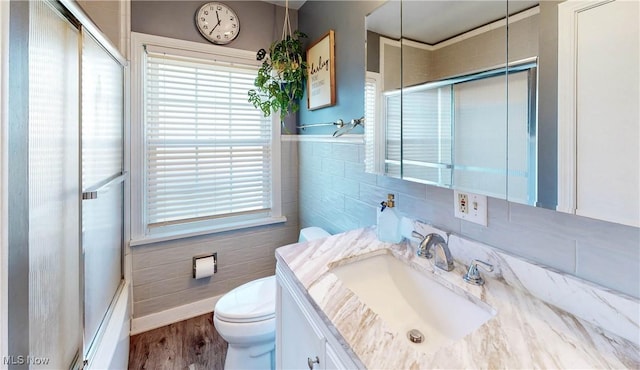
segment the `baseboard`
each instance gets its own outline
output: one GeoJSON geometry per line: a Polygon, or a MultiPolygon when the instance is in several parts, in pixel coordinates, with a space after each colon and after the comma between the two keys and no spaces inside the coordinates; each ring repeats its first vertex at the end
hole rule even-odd
{"type": "Polygon", "coordinates": [[[215,305],[222,295],[217,296],[205,299],[152,314],[137,318],[132,319],[130,335],[134,335],[184,320],[208,313],[213,312],[215,305]]]}

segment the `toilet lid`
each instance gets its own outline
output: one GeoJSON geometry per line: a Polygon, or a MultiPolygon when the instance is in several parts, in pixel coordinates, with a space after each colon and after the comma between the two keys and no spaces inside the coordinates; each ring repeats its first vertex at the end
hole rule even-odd
{"type": "Polygon", "coordinates": [[[232,290],[219,299],[214,310],[214,314],[220,319],[224,321],[235,322],[252,322],[265,320],[275,317],[276,283],[275,276],[271,276],[264,278],[255,280],[244,284],[232,290]]]}

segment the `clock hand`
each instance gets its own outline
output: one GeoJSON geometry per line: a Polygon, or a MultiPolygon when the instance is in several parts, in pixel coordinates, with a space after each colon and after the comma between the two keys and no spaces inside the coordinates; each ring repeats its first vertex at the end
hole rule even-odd
{"type": "MultiPolygon", "coordinates": [[[[218,18],[218,24],[217,22],[215,26],[213,26],[213,29],[212,27],[211,32],[209,32],[209,36],[211,36],[211,35],[216,28],[217,27],[219,26],[221,21],[218,18]]],[[[218,13],[217,11],[216,14],[218,13]]]]}
{"type": "Polygon", "coordinates": [[[218,26],[220,25],[220,20],[212,29],[209,34],[210,36],[217,27],[218,26]]]}
{"type": "Polygon", "coordinates": [[[216,24],[210,32],[209,35],[211,35],[213,31],[214,31],[217,26],[221,25],[221,20],[220,20],[218,11],[216,11],[217,24],[216,24]]]}

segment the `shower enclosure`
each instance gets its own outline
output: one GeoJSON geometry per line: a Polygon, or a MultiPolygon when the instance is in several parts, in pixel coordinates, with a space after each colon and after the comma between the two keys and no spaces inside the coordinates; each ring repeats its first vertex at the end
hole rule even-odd
{"type": "Polygon", "coordinates": [[[124,90],[124,60],[74,4],[54,1],[11,1],[10,58],[12,69],[9,79],[9,212],[8,221],[9,259],[8,302],[9,368],[81,368],[90,363],[114,306],[115,300],[124,285],[123,273],[124,189],[126,174],[123,170],[124,90]]]}

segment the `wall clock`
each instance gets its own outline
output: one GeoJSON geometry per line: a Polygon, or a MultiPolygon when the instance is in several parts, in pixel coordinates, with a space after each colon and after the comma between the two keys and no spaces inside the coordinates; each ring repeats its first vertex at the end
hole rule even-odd
{"type": "Polygon", "coordinates": [[[195,17],[196,25],[200,33],[209,41],[215,44],[227,44],[234,40],[238,35],[240,30],[240,25],[238,15],[228,6],[219,2],[210,2],[202,5],[196,13],[195,17]]]}

